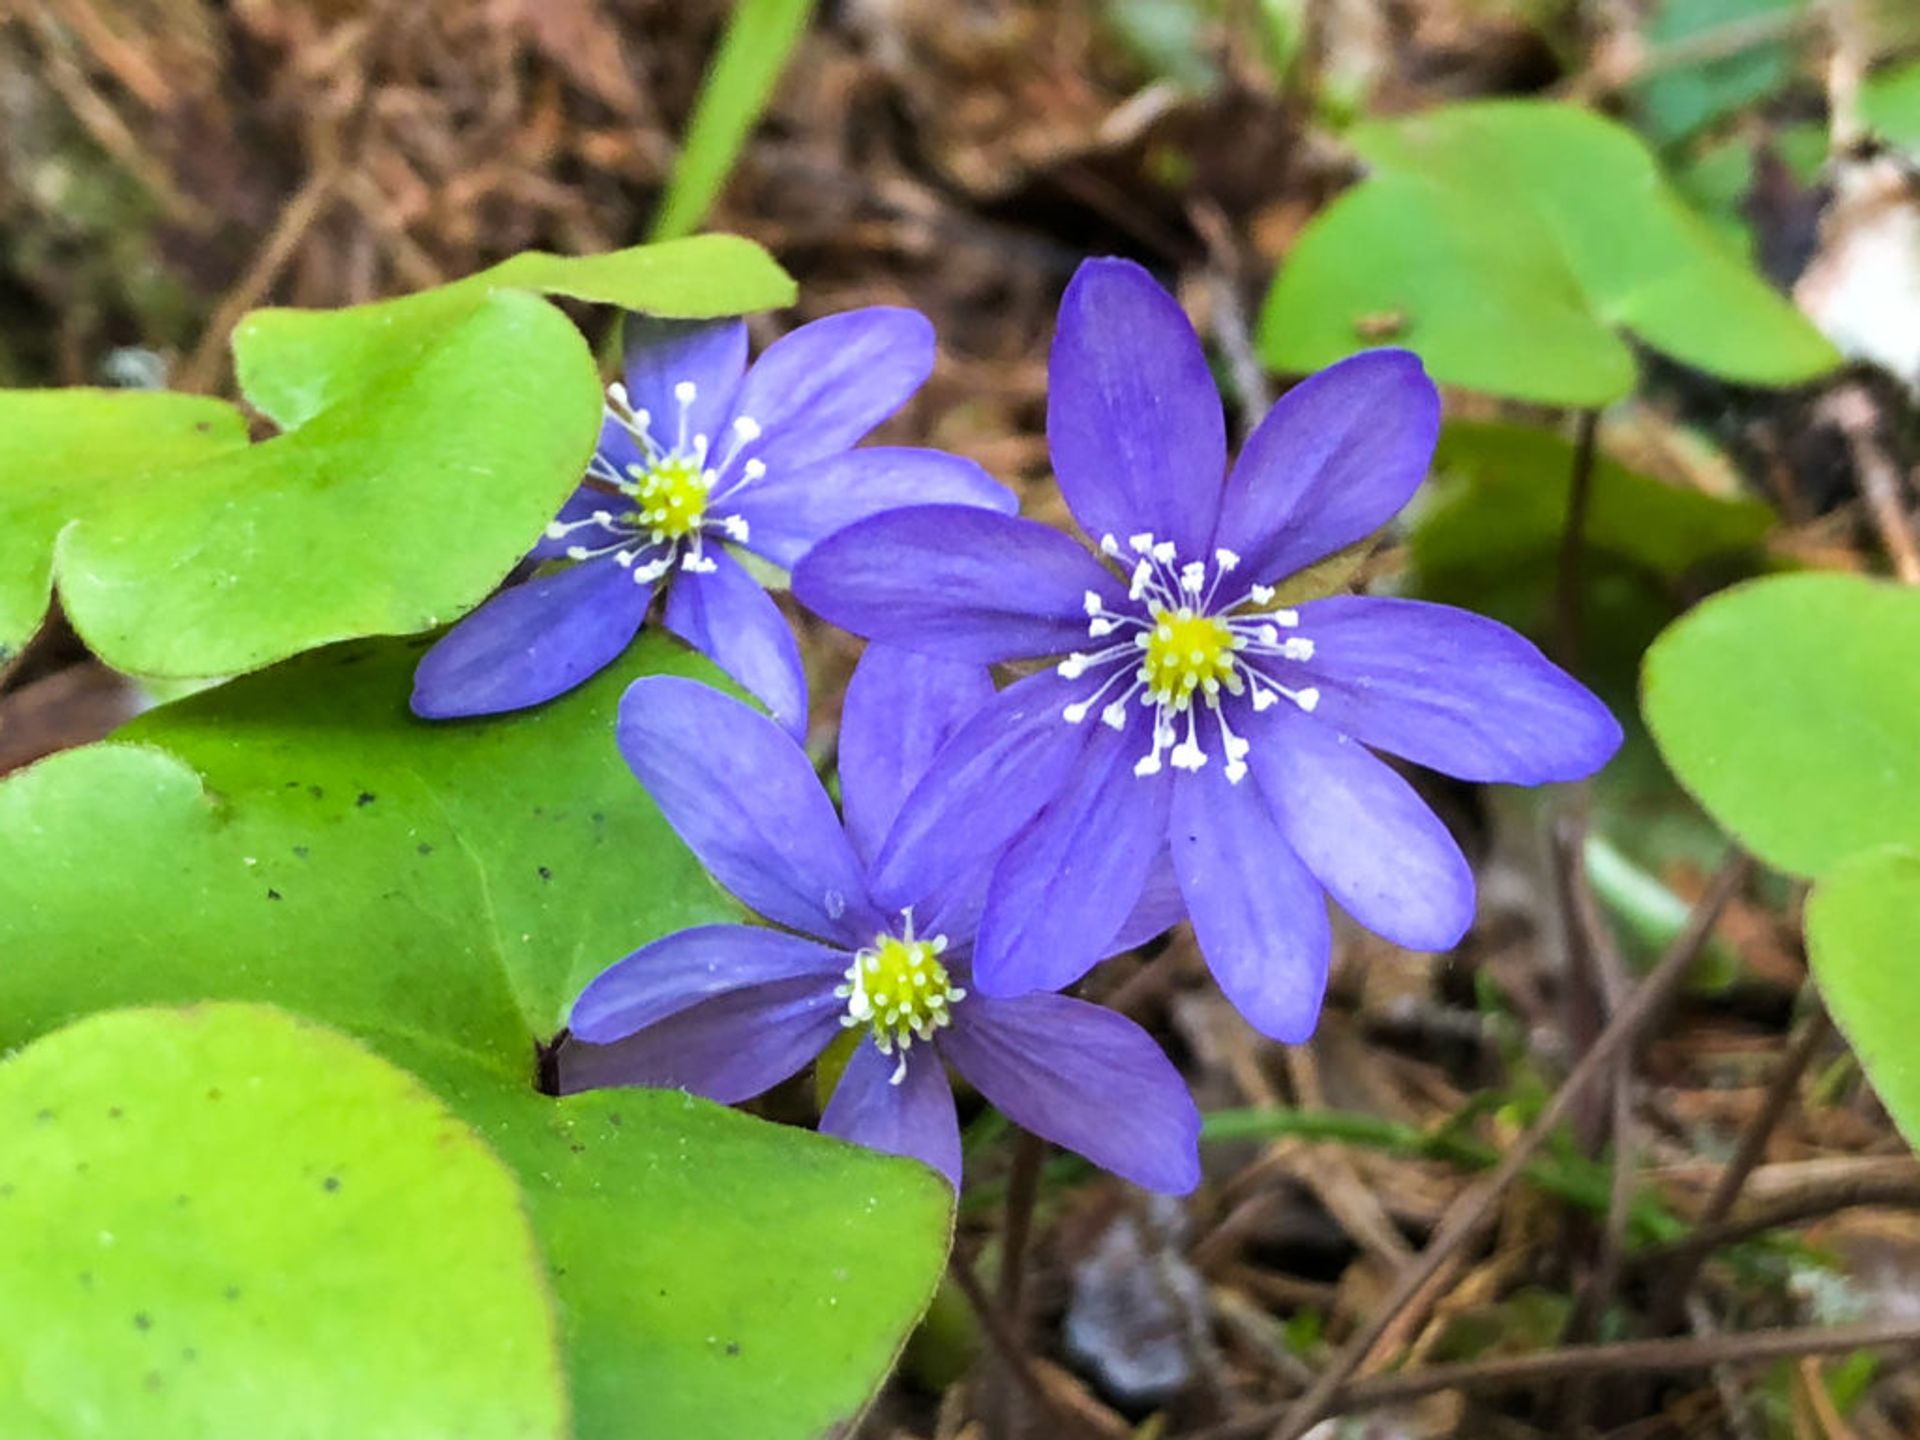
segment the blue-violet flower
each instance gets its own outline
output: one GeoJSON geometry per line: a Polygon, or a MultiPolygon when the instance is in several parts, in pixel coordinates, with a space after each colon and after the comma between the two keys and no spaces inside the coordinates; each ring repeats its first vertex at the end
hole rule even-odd
{"type": "Polygon", "coordinates": [[[416,675],[412,709],[430,719],[501,713],[542,703],[598,674],[629,645],[661,590],[666,626],[729,673],[797,734],[806,724],[806,683],[797,644],[774,602],[726,547],[739,547],[787,569],[827,533],[894,505],[931,501],[1012,511],[1014,496],[970,462],[937,452],[904,448],[850,448],[917,391],[933,367],[932,327],[916,311],[876,306],[835,315],[801,327],[777,341],[747,369],[748,332],[740,319],[697,323],[628,316],[624,379],[609,387],[601,436],[585,480],[532,551],[532,559],[575,562],[502,591],[455,626],[424,656],[416,675]]]}
{"type": "MultiPolygon", "coordinates": [[[[946,1065],[950,1064],[1013,1121],[1147,1188],[1183,1194],[1198,1181],[1198,1114],[1176,1070],[1143,1029],[1117,1013],[1071,997],[1039,993],[999,1000],[975,992],[969,966],[986,873],[980,866],[952,881],[902,886],[897,903],[884,908],[871,897],[867,866],[900,824],[914,824],[909,799],[935,752],[993,690],[984,669],[870,646],[848,689],[839,750],[844,826],[795,741],[750,708],[696,682],[667,676],[637,680],[621,704],[617,737],[628,762],[683,840],[741,903],[785,930],[717,924],[668,935],[614,965],[589,985],[571,1010],[573,1040],[561,1053],[561,1086],[568,1091],[607,1085],[678,1087],[727,1104],[753,1097],[802,1069],[846,1029],[860,1035],[821,1122],[825,1133],[927,1162],[958,1185],[961,1147],[946,1065]]],[[[1166,913],[1115,917],[1103,930],[1132,945],[1170,922],[1166,913]]]]}
{"type": "Polygon", "coordinates": [[[1117,920],[1169,865],[1204,954],[1228,998],[1265,1034],[1294,1041],[1311,1033],[1323,996],[1330,948],[1327,894],[1364,926],[1409,949],[1444,950],[1459,942],[1475,913],[1473,874],[1445,827],[1374,748],[1468,781],[1534,784],[1585,777],[1614,754],[1622,732],[1602,703],[1510,629],[1465,611],[1402,599],[1341,596],[1281,607],[1276,582],[1372,534],[1402,508],[1426,473],[1439,424],[1439,397],[1413,354],[1389,348],[1355,355],[1296,386],[1267,413],[1229,472],[1222,410],[1199,340],[1175,300],[1133,263],[1099,259],[1083,265],[1065,293],[1050,359],[1048,441],[1062,494],[1099,553],[1037,522],[945,506],[909,507],[856,524],[815,549],[794,572],[795,595],[829,621],[879,641],[972,663],[1054,657],[1055,667],[1010,685],[955,737],[910,807],[918,826],[897,832],[876,859],[871,885],[877,903],[998,854],[973,958],[975,986],[996,997],[1065,986],[1111,948],[1117,920]]]}

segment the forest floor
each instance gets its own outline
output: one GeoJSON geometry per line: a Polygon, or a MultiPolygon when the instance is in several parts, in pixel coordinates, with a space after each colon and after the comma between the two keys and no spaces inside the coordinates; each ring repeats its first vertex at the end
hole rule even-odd
{"type": "MultiPolygon", "coordinates": [[[[971,1127],[954,1278],[859,1432],[863,1436],[1260,1437],[1340,1414],[1320,1436],[1904,1437],[1919,1433],[1920,1293],[1920,1173],[1808,986],[1794,888],[1735,857],[1636,737],[1622,778],[1531,797],[1419,780],[1477,865],[1481,915],[1455,953],[1415,955],[1342,925],[1325,1019],[1309,1045],[1264,1042],[1214,992],[1185,930],[1095,980],[1175,1055],[1209,1116],[1203,1187],[1186,1202],[1151,1200],[978,1118],[971,1127]]],[[[344,305],[442,282],[529,246],[584,253],[642,239],[726,8],[719,0],[243,0],[39,0],[0,28],[0,385],[157,383],[228,394],[227,333],[256,304],[344,305]]],[[[806,318],[860,304],[910,304],[934,320],[943,347],[935,377],[883,437],[967,453],[1019,491],[1026,514],[1064,521],[1044,447],[1045,354],[1060,290],[1086,254],[1131,254],[1171,281],[1217,352],[1237,429],[1272,395],[1247,339],[1261,290],[1298,231],[1355,170],[1314,114],[1335,92],[1384,115],[1474,95],[1551,93],[1616,106],[1645,60],[1612,5],[1565,6],[1543,31],[1520,3],[1325,4],[1300,78],[1280,81],[1256,31],[1214,17],[1246,7],[1083,0],[846,0],[823,5],[709,224],[764,242],[801,282],[799,311],[754,319],[760,343],[806,318]]],[[[1861,478],[1920,460],[1920,420],[1899,386],[1859,373],[1812,390],[1768,396],[1654,365],[1639,402],[1603,427],[1600,443],[1678,484],[1756,495],[1780,514],[1768,554],[1861,571],[1920,564],[1861,478]]],[[[53,625],[0,694],[0,772],[103,735],[146,702],[53,625]]],[[[1757,163],[1741,212],[1781,286],[1819,263],[1833,225],[1830,193],[1772,162],[1775,129],[1821,114],[1820,39],[1806,35],[1807,62],[1739,122],[1757,163]]],[[[815,684],[814,742],[827,754],[854,645],[797,612],[815,684]]],[[[1630,713],[1634,662],[1602,644],[1614,704],[1630,713]]],[[[1391,588],[1406,559],[1394,543],[1371,555],[1362,578],[1391,588]]],[[[1503,414],[1494,401],[1455,396],[1455,415],[1503,414]]],[[[1692,576],[1677,605],[1726,577],[1692,576]]]]}

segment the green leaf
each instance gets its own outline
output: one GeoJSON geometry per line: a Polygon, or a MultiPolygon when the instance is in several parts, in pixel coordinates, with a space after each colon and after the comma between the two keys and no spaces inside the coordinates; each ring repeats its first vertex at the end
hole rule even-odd
{"type": "MultiPolygon", "coordinates": [[[[1411,533],[1412,557],[1422,576],[1449,584],[1490,585],[1524,572],[1543,575],[1556,565],[1571,483],[1573,444],[1561,435],[1538,427],[1457,421],[1444,430],[1433,462],[1438,480],[1411,533]]],[[[1662,482],[1599,455],[1591,477],[1585,533],[1587,546],[1666,579],[1676,579],[1710,558],[1756,545],[1772,526],[1772,510],[1756,501],[1722,499],[1662,482]]]]}
{"type": "Polygon", "coordinates": [[[648,637],[606,674],[544,708],[500,720],[433,727],[406,714],[407,680],[424,642],[357,643],[321,652],[153,712],[117,742],[61,754],[0,784],[0,1050],[102,1006],[218,999],[265,1001],[339,1026],[423,1077],[518,1173],[559,1301],[577,1433],[584,1440],[646,1434],[779,1440],[823,1434],[859,1411],[933,1291],[949,1234],[950,1191],[931,1171],[669,1093],[619,1091],[552,1100],[532,1092],[536,1047],[552,1038],[574,993],[605,966],[666,931],[736,916],[655,812],[611,742],[614,708],[640,673],[714,674],[672,642],[648,637]]]}
{"type": "Polygon", "coordinates": [[[1818,876],[1849,855],[1887,844],[1920,844],[1920,611],[1920,592],[1854,576],[1827,574],[1781,577],[1742,585],[1709,600],[1666,632],[1648,654],[1643,683],[1643,710],[1667,764],[1716,820],[1765,862],[1792,873],[1818,876]]]}
{"type": "Polygon", "coordinates": [[[338,310],[265,309],[253,312],[237,326],[233,339],[236,373],[247,400],[285,429],[297,428],[348,396],[377,384],[385,387],[393,370],[409,365],[498,292],[519,290],[624,308],[672,318],[703,319],[789,305],[796,296],[795,284],[761,247],[740,237],[713,234],[578,258],[529,251],[453,284],[392,300],[338,310]]]}
{"type": "Polygon", "coordinates": [[[1920,1149],[1920,1051],[1913,1038],[1920,1030],[1920,982],[1914,938],[1920,931],[1920,851],[1884,847],[1843,861],[1821,880],[1807,906],[1806,929],[1810,960],[1823,999],[1909,1145],[1920,1149]]]}
{"type": "Polygon", "coordinates": [[[1860,88],[1859,103],[1862,119],[1881,139],[1912,156],[1920,156],[1920,60],[1881,70],[1867,79],[1860,88]]]}
{"type": "MultiPolygon", "coordinates": [[[[531,295],[494,294],[374,387],[352,394],[296,432],[250,446],[237,445],[236,420],[207,421],[219,446],[197,462],[100,481],[83,465],[52,499],[34,501],[40,535],[55,507],[67,517],[54,546],[53,569],[68,618],[98,656],[123,670],[164,677],[206,677],[251,670],[310,648],[353,636],[414,633],[441,625],[480,601],[515,563],[576,483],[597,438],[598,382],[585,341],[556,309],[531,295]]],[[[89,411],[79,404],[46,406],[68,427],[84,422],[89,411]]],[[[8,474],[0,483],[9,492],[20,482],[8,474]]]]}
{"type": "Polygon", "coordinates": [[[770,98],[775,85],[814,10],[814,0],[739,0],[709,69],[652,230],[653,239],[664,241],[689,234],[701,224],[726,182],[741,149],[770,98]]]}
{"type": "Polygon", "coordinates": [[[1258,344],[1267,362],[1284,371],[1314,370],[1376,343],[1413,347],[1442,382],[1550,404],[1596,408],[1629,393],[1636,379],[1633,358],[1619,331],[1687,364],[1744,384],[1796,384],[1834,368],[1839,357],[1803,317],[1724,247],[1668,188],[1642,143],[1613,122],[1570,106],[1530,101],[1487,101],[1444,107],[1404,121],[1362,124],[1348,137],[1372,173],[1310,224],[1283,265],[1263,308],[1258,344]]]}
{"type": "Polygon", "coordinates": [[[146,504],[169,470],[207,459],[247,444],[246,423],[240,414],[217,400],[170,394],[73,389],[40,391],[0,391],[0,665],[20,650],[40,626],[52,596],[54,544],[62,528],[78,514],[111,504],[146,504]]]}
{"type": "Polygon", "coordinates": [[[480,1140],[414,1080],[341,1036],[261,1006],[220,1005],[186,1010],[112,1011],[42,1038],[0,1066],[0,1354],[0,1433],[43,1440],[99,1436],[168,1440],[354,1435],[359,1440],[557,1440],[568,1428],[546,1275],[512,1179],[480,1140]]]}
{"type": "Polygon", "coordinates": [[[1786,38],[1807,12],[1806,0],[1664,0],[1645,29],[1651,72],[1630,91],[1644,129],[1659,145],[1673,144],[1720,119],[1781,89],[1793,75],[1793,55],[1786,38]],[[1665,63],[1662,52],[1711,45],[1714,53],[1689,64],[1665,63]]]}

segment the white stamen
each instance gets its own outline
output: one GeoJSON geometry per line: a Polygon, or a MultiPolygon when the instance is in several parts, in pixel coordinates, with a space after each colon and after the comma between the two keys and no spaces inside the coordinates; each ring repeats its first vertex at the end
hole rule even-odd
{"type": "Polygon", "coordinates": [[[763,432],[760,424],[749,416],[742,415],[735,418],[732,423],[732,429],[741,442],[749,443],[759,438],[763,432]]]}
{"type": "Polygon", "coordinates": [[[695,382],[683,380],[674,385],[673,394],[676,401],[680,406],[685,407],[692,405],[696,400],[698,391],[695,382]]]}
{"type": "Polygon", "coordinates": [[[1263,606],[1271,603],[1278,593],[1275,586],[1257,584],[1250,587],[1249,594],[1254,604],[1263,606]]]}
{"type": "Polygon", "coordinates": [[[1239,565],[1241,557],[1234,551],[1224,548],[1217,548],[1215,552],[1215,560],[1220,571],[1224,573],[1233,571],[1239,565]]]}

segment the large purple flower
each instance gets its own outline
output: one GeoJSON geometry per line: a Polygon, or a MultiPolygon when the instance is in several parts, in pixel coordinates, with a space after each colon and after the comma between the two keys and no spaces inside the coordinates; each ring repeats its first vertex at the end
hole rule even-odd
{"type": "Polygon", "coordinates": [[[505,590],[460,622],[429,651],[417,670],[412,709],[432,719],[500,713],[539,704],[578,685],[611,663],[633,640],[657,591],[665,591],[664,624],[758,696],[782,724],[799,734],[806,719],[806,683],[797,644],[774,602],[725,547],[732,544],[788,569],[825,534],[894,505],[939,502],[1011,512],[1015,498],[973,463],[933,451],[896,448],[850,448],[919,389],[934,364],[932,327],[914,311],[876,306],[806,324],[770,346],[749,371],[744,321],[678,322],[630,315],[623,382],[610,386],[601,437],[586,479],[533,551],[533,559],[577,562],[505,590]]]}
{"type": "MultiPolygon", "coordinates": [[[[614,965],[588,986],[571,1011],[572,1044],[561,1052],[563,1089],[611,1085],[677,1086],[727,1104],[753,1097],[799,1071],[845,1029],[861,1033],[821,1123],[824,1131],[877,1149],[923,1159],[958,1185],[961,1145],[945,1065],[950,1064],[1012,1120],[1147,1188],[1183,1194],[1198,1182],[1198,1114],[1176,1070],[1134,1022],[1088,1002],[1048,993],[999,1000],[974,992],[969,967],[986,870],[901,887],[898,901],[883,908],[871,895],[867,867],[900,828],[916,824],[908,799],[933,755],[993,690],[983,669],[871,646],[848,690],[840,744],[843,827],[798,744],[749,708],[693,681],[659,676],[635,682],[622,703],[617,736],[625,756],[666,817],[722,885],[781,930],[718,924],[669,935],[614,965]]],[[[1117,915],[1106,929],[1132,945],[1171,922],[1150,900],[1136,916],[1117,915]]]]}
{"type": "Polygon", "coordinates": [[[1039,523],[945,506],[911,507],[859,523],[815,549],[795,572],[795,595],[830,621],[877,640],[972,663],[1064,656],[1053,669],[1011,685],[954,739],[911,807],[920,822],[876,857],[874,896],[893,904],[905,880],[968,867],[1001,848],[976,946],[975,983],[993,996],[1066,985],[1111,947],[1117,917],[1170,866],[1212,971],[1243,1014],[1266,1034],[1293,1041],[1310,1034],[1324,993],[1329,946],[1326,894],[1368,928],[1410,949],[1443,950],[1459,942],[1475,911],[1472,872],[1444,826],[1370,746],[1466,780],[1534,784],[1583,777],[1605,763],[1620,743],[1619,725],[1593,696],[1508,628],[1466,612],[1408,600],[1345,596],[1280,608],[1275,583],[1376,531],[1406,503],[1425,474],[1438,429],[1439,398],[1413,354],[1379,349],[1339,363],[1290,390],[1255,430],[1229,473],[1222,412],[1198,338],[1174,300],[1133,263],[1099,259],[1082,266],[1064,297],[1050,362],[1049,441],[1061,490],[1100,554],[1039,523]]]}

